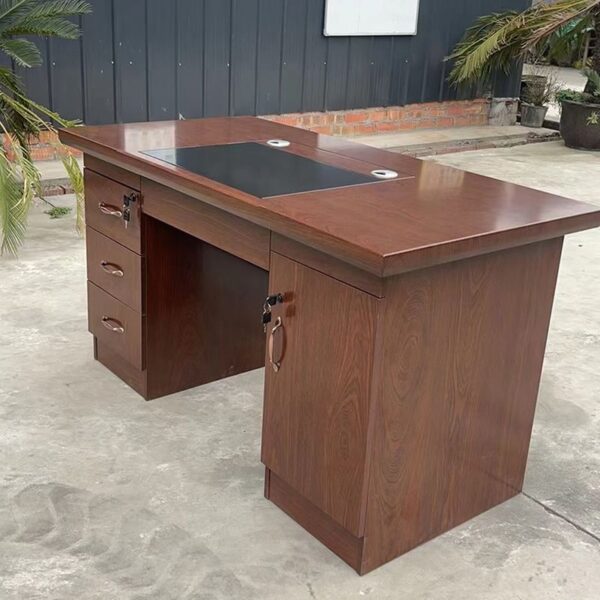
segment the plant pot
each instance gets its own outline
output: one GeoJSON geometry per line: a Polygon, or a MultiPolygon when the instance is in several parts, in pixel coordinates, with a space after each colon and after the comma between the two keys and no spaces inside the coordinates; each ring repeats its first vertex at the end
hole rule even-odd
{"type": "Polygon", "coordinates": [[[548,110],[548,106],[538,106],[526,103],[522,103],[521,108],[521,126],[536,128],[542,127],[545,118],[548,110]]]}
{"type": "Polygon", "coordinates": [[[539,75],[527,74],[522,76],[520,94],[520,99],[527,98],[528,92],[529,94],[529,89],[533,90],[534,89],[544,90],[546,88],[548,80],[548,76],[544,75],[539,75]]]}
{"type": "Polygon", "coordinates": [[[569,101],[563,101],[560,122],[560,133],[567,147],[584,150],[600,150],[600,104],[587,104],[569,101]],[[596,120],[594,115],[597,115],[598,123],[594,124],[590,121],[596,120]]]}

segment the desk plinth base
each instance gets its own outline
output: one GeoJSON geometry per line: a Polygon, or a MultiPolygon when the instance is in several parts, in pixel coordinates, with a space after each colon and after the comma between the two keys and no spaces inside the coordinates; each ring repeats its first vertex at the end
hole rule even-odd
{"type": "MultiPolygon", "coordinates": [[[[350,533],[329,516],[305,498],[266,467],[265,472],[265,497],[272,502],[297,523],[356,571],[360,575],[364,575],[391,560],[465,522],[481,513],[477,513],[463,518],[461,522],[457,522],[446,529],[438,531],[431,531],[427,538],[412,542],[396,555],[382,562],[377,563],[377,556],[370,557],[366,555],[372,548],[366,544],[365,538],[356,537],[350,533]]],[[[511,498],[520,493],[516,491],[507,491],[507,497],[497,502],[490,508],[511,498]]]]}
{"type": "Polygon", "coordinates": [[[329,516],[314,505],[267,468],[265,472],[265,496],[332,551],[341,558],[359,573],[362,574],[361,563],[362,565],[363,538],[357,538],[350,533],[329,516]]]}

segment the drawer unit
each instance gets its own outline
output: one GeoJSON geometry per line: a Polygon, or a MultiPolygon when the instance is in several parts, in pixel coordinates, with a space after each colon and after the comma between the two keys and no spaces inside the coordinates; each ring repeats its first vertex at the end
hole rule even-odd
{"type": "Polygon", "coordinates": [[[88,279],[93,283],[138,312],[142,313],[142,258],[137,254],[91,228],[89,226],[86,233],[87,253],[87,267],[88,279]]]}
{"type": "Polygon", "coordinates": [[[137,191],[98,174],[86,168],[85,173],[85,191],[86,221],[88,226],[118,242],[138,254],[141,254],[141,218],[140,195],[137,191]],[[125,221],[124,214],[128,202],[129,220],[125,221]]]}
{"type": "Polygon", "coordinates": [[[142,330],[142,315],[91,282],[88,282],[88,329],[100,342],[108,347],[136,369],[143,369],[142,330]]]}

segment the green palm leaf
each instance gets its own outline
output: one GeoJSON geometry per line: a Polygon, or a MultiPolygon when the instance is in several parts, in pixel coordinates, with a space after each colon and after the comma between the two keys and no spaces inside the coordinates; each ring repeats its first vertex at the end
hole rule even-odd
{"type": "Polygon", "coordinates": [[[583,19],[589,20],[595,17],[600,9],[600,0],[559,0],[552,3],[541,3],[520,13],[510,12],[499,13],[479,18],[473,26],[466,31],[465,35],[447,59],[455,61],[448,80],[454,85],[467,84],[489,79],[493,73],[499,70],[507,70],[529,52],[539,52],[544,43],[554,34],[571,22],[583,19]]]}
{"type": "Polygon", "coordinates": [[[66,19],[57,17],[42,17],[38,19],[24,19],[6,31],[5,34],[11,36],[33,35],[37,36],[58,37],[64,39],[77,39],[81,33],[78,25],[66,19]]]}
{"type": "Polygon", "coordinates": [[[42,62],[41,54],[36,45],[31,41],[24,39],[6,39],[0,38],[0,50],[9,56],[19,66],[29,68],[35,66],[39,66],[42,62]]]}
{"type": "MultiPolygon", "coordinates": [[[[29,145],[31,140],[44,131],[55,132],[52,122],[68,127],[76,124],[62,118],[51,110],[27,98],[20,80],[11,69],[0,67],[0,132],[7,140],[4,147],[0,146],[0,251],[16,254],[25,234],[27,215],[33,198],[41,192],[40,174],[31,159],[29,145]]],[[[90,4],[80,0],[0,0],[0,50],[20,66],[27,68],[41,64],[41,56],[37,46],[31,41],[18,36],[26,35],[49,36],[70,39],[78,38],[80,32],[78,26],[70,19],[90,12],[90,4]]],[[[82,229],[82,218],[83,183],[81,171],[76,160],[65,154],[63,161],[76,191],[78,211],[77,228],[82,229]]]]}

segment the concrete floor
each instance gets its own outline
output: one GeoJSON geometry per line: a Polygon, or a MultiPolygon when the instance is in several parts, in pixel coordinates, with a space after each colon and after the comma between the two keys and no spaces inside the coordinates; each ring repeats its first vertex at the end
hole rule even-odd
{"type": "MultiPolygon", "coordinates": [[[[90,335],[86,333],[84,244],[74,233],[73,219],[49,220],[38,206],[31,216],[28,240],[19,261],[0,259],[0,599],[5,600],[151,600],[231,599],[340,600],[367,598],[375,600],[463,599],[494,600],[566,599],[597,600],[600,588],[600,231],[586,232],[567,237],[549,340],[524,494],[361,578],[263,497],[263,471],[259,459],[263,371],[252,372],[147,404],[92,359],[90,335]]],[[[567,150],[558,142],[450,155],[435,160],[600,204],[598,184],[600,156],[567,150]]]]}

